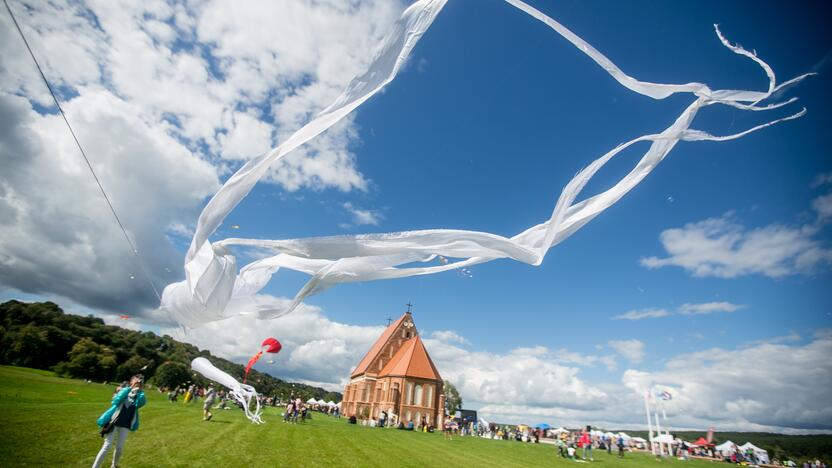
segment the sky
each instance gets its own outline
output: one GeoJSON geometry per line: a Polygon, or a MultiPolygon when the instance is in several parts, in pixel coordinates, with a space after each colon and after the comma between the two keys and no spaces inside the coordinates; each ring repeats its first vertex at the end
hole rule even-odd
{"type": "MultiPolygon", "coordinates": [[[[265,336],[276,336],[285,345],[278,359],[257,366],[275,376],[341,390],[350,372],[385,326],[412,303],[415,321],[441,374],[460,389],[465,405],[496,421],[640,428],[644,418],[641,391],[654,384],[671,390],[667,421],[670,428],[796,432],[832,432],[832,314],[830,225],[832,218],[831,102],[829,9],[823,2],[528,2],[565,25],[638,79],[666,83],[703,82],[714,88],[765,89],[768,81],[758,66],[721,46],[712,25],[771,65],[781,82],[805,72],[818,72],[778,97],[800,99],[785,108],[758,113],[713,106],[702,111],[692,127],[723,136],[808,108],[806,115],[730,142],[681,142],[655,171],[624,198],[549,253],[538,268],[506,259],[431,276],[337,286],[313,297],[290,316],[268,321],[240,316],[185,332],[153,313],[159,304],[56,110],[5,10],[0,22],[0,299],[54,300],[73,313],[97,315],[114,324],[171,335],[244,363],[265,336]]],[[[444,8],[394,82],[336,126],[282,160],[224,222],[215,236],[273,239],[438,228],[470,229],[510,236],[548,218],[562,188],[583,167],[621,142],[665,129],[693,99],[687,94],[656,101],[629,91],[553,31],[502,1],[453,0],[444,8]]],[[[272,148],[333,101],[352,78],[367,67],[376,46],[409,2],[392,1],[244,2],[31,2],[9,1],[117,211],[157,289],[184,277],[182,262],[200,210],[215,191],[243,162],[272,148]]],[[[649,146],[645,143],[626,150],[589,182],[585,196],[605,190],[628,172],[649,146]]],[[[278,303],[294,296],[307,277],[282,270],[260,294],[278,303]]],[[[239,250],[240,258],[251,259],[257,252],[239,250]]]]}

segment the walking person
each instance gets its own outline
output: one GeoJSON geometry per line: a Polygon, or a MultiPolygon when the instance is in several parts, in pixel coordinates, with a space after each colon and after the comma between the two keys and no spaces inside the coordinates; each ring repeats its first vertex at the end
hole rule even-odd
{"type": "Polygon", "coordinates": [[[143,386],[143,379],[142,375],[136,375],[129,381],[129,386],[125,387],[113,397],[110,408],[102,414],[97,421],[98,426],[102,428],[101,432],[104,442],[92,466],[96,468],[100,467],[107,453],[115,440],[115,448],[111,467],[116,467],[122,454],[125,441],[129,432],[138,430],[139,424],[139,418],[138,409],[144,406],[146,402],[143,386]]]}
{"type": "Polygon", "coordinates": [[[213,385],[214,384],[209,384],[208,390],[205,395],[205,401],[203,407],[203,417],[204,421],[210,421],[213,415],[210,410],[214,403],[216,399],[216,390],[213,385]]]}

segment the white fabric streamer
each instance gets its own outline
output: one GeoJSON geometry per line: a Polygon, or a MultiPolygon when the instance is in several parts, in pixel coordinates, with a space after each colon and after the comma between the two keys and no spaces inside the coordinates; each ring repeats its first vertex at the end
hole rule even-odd
{"type": "Polygon", "coordinates": [[[713,90],[703,83],[669,84],[642,82],[626,74],[609,59],[561,24],[520,0],[505,1],[548,26],[583,52],[626,88],[654,99],[662,99],[676,93],[690,93],[696,98],[670,126],[660,133],[638,137],[616,147],[579,172],[563,189],[549,219],[510,238],[485,232],[443,229],[390,233],[280,240],[230,238],[212,244],[208,238],[265,173],[272,163],[329,128],[392,81],[416,44],[445,5],[446,0],[419,0],[404,12],[365,73],[355,78],[337,100],[275,149],[247,163],[222,186],[202,212],[185,261],[186,281],[170,284],[164,291],[161,306],[177,323],[191,327],[241,314],[255,314],[261,318],[273,318],[291,312],[306,298],[339,283],[377,280],[438,273],[507,257],[531,265],[540,265],[549,249],[561,242],[619,200],[643,180],[665,157],[679,141],[722,141],[735,139],[780,122],[802,116],[806,110],[732,135],[715,136],[690,128],[698,111],[708,105],[720,104],[751,111],[771,110],[793,103],[795,99],[762,106],[757,104],[811,74],[801,75],[778,86],[773,70],[753,53],[728,42],[715,25],[718,38],[732,52],[751,59],[761,66],[770,83],[766,91],[734,90],[713,90]],[[610,189],[579,202],[574,201],[594,174],[624,149],[643,141],[651,142],[650,147],[634,168],[610,189]],[[281,267],[309,274],[311,278],[290,304],[280,305],[260,299],[257,294],[281,267]],[[228,248],[236,245],[272,250],[275,255],[252,262],[237,272],[236,260],[228,248]],[[460,260],[419,267],[403,265],[432,262],[438,256],[460,260]]]}
{"type": "Polygon", "coordinates": [[[192,360],[191,368],[202,375],[206,378],[222,385],[229,389],[229,395],[242,406],[247,418],[256,424],[263,424],[261,417],[262,413],[257,393],[252,386],[241,383],[225,372],[217,368],[209,361],[206,358],[198,357],[192,360]],[[251,409],[251,400],[255,401],[255,407],[253,411],[251,409]]]}

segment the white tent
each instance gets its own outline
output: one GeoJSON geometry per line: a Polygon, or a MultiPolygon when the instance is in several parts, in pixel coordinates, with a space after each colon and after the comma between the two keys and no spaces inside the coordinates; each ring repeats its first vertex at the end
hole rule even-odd
{"type": "Polygon", "coordinates": [[[317,404],[317,400],[313,399],[315,398],[311,398],[305,403],[310,404],[317,404]]]}
{"type": "Polygon", "coordinates": [[[748,449],[753,450],[756,457],[760,463],[767,464],[769,463],[769,459],[767,451],[756,446],[749,442],[747,442],[738,448],[743,452],[750,450],[748,449]]]}
{"type": "Polygon", "coordinates": [[[320,399],[315,402],[319,405],[326,405],[326,401],[322,400],[324,399],[320,399]]]}
{"type": "Polygon", "coordinates": [[[341,402],[339,402],[335,405],[340,408],[341,406],[341,402]]]}
{"type": "Polygon", "coordinates": [[[736,444],[729,440],[719,445],[715,446],[715,450],[720,453],[724,456],[728,456],[732,455],[735,451],[736,444]]]}
{"type": "Polygon", "coordinates": [[[570,432],[568,430],[562,427],[560,427],[551,432],[557,434],[566,433],[570,432]]]}
{"type": "Polygon", "coordinates": [[[678,443],[671,435],[667,434],[662,434],[658,436],[653,438],[653,442],[657,443],[666,444],[676,444],[678,443]]]}
{"type": "Polygon", "coordinates": [[[325,404],[330,407],[334,407],[337,405],[331,400],[325,404]]]}
{"type": "Polygon", "coordinates": [[[619,436],[625,440],[628,440],[632,438],[627,434],[622,432],[621,432],[619,432],[618,435],[619,436]]]}

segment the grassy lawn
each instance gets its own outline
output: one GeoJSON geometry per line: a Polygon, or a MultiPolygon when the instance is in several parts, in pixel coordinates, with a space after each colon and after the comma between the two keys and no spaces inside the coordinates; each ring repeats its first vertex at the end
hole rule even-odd
{"type": "MultiPolygon", "coordinates": [[[[264,418],[266,425],[252,425],[239,410],[216,410],[213,421],[202,422],[201,406],[170,402],[155,390],[147,392],[148,404],[140,411],[141,428],[128,437],[121,466],[255,467],[260,466],[472,466],[577,466],[576,462],[558,458],[553,445],[487,440],[468,437],[445,441],[441,435],[359,427],[319,414],[305,424],[289,425],[280,421],[280,408],[267,408],[264,418]]],[[[102,442],[94,422],[108,405],[114,387],[55,377],[51,372],[0,366],[0,466],[90,466],[102,442]]],[[[596,452],[594,466],[626,467],[672,465],[713,467],[712,463],[697,461],[655,460],[643,454],[629,454],[622,460],[596,452]]]]}

